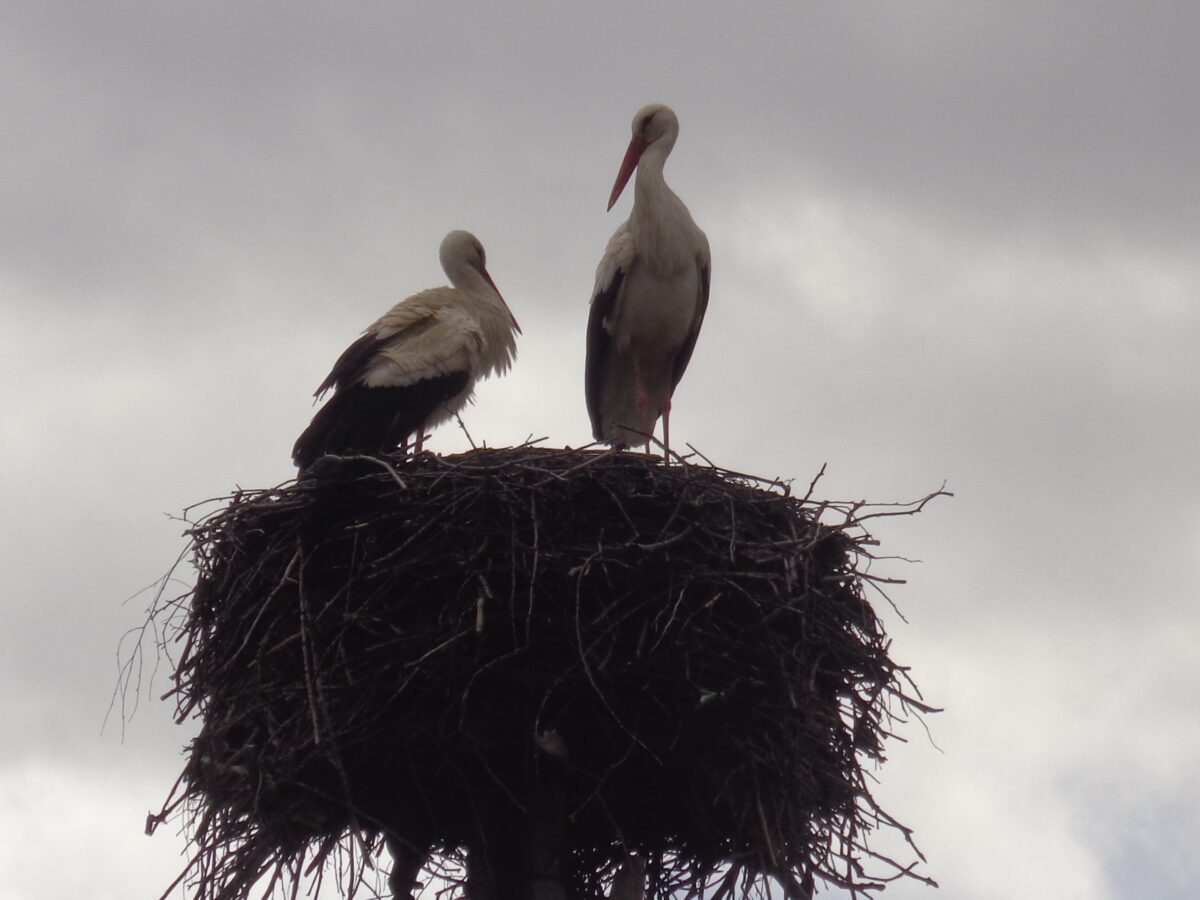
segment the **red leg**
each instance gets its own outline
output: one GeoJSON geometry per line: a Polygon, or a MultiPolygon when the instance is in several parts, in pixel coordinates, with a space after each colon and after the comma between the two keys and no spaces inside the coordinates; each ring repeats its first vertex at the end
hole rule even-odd
{"type": "MultiPolygon", "coordinates": [[[[649,406],[649,398],[640,380],[637,383],[636,395],[635,400],[637,408],[644,420],[646,411],[649,406]]],[[[646,436],[645,443],[645,452],[649,455],[651,446],[652,434],[646,436]]]]}
{"type": "Polygon", "coordinates": [[[664,458],[669,464],[670,452],[669,425],[669,419],[671,407],[671,399],[669,395],[664,400],[662,408],[663,430],[664,438],[663,442],[664,446],[664,458]]]}

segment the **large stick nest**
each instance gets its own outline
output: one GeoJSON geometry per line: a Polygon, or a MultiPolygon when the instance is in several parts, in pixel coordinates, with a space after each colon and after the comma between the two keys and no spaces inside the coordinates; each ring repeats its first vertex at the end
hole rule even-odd
{"type": "Polygon", "coordinates": [[[708,884],[759,890],[772,878],[797,897],[821,882],[866,889],[913,871],[866,846],[870,831],[881,828],[909,835],[874,802],[863,767],[878,759],[893,722],[923,708],[903,670],[889,658],[887,637],[867,598],[872,543],[861,523],[872,515],[913,511],[830,504],[790,496],[787,486],[698,465],[673,465],[639,454],[526,447],[443,456],[325,459],[311,477],[270,490],[239,492],[188,531],[198,578],[192,591],[152,610],[173,658],[178,719],[203,721],[175,790],[153,822],[184,810],[194,853],[185,877],[199,898],[241,898],[258,889],[292,886],[330,859],[350,860],[349,893],[385,835],[457,860],[491,810],[525,811],[549,750],[565,750],[568,824],[564,877],[570,897],[599,898],[616,865],[631,851],[645,856],[651,894],[708,884]]]}

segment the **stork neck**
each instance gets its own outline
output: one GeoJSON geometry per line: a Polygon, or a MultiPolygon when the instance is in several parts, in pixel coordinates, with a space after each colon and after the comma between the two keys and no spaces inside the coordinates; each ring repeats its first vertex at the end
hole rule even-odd
{"type": "Polygon", "coordinates": [[[635,186],[635,200],[630,219],[630,226],[638,243],[641,259],[650,269],[661,274],[669,274],[687,266],[694,258],[694,243],[690,231],[694,229],[687,208],[667,184],[663,176],[663,165],[670,148],[660,149],[652,144],[640,159],[635,186]]]}
{"type": "Polygon", "coordinates": [[[472,297],[480,304],[478,311],[481,321],[489,332],[494,332],[490,337],[496,347],[507,346],[509,354],[515,352],[515,338],[511,330],[519,327],[507,304],[496,288],[475,268],[467,266],[459,275],[459,280],[451,278],[454,287],[472,297]]]}
{"type": "Polygon", "coordinates": [[[656,142],[647,147],[638,163],[635,180],[635,203],[653,203],[655,196],[672,193],[666,183],[664,176],[664,167],[671,148],[663,142],[656,142]]]}
{"type": "Polygon", "coordinates": [[[447,275],[453,287],[471,296],[485,300],[499,302],[500,299],[492,287],[473,266],[465,264],[460,264],[447,269],[447,275]]]}

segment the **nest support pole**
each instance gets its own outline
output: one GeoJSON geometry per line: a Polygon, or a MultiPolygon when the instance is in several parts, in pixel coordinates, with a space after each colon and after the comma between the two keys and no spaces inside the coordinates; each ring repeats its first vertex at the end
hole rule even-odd
{"type": "Polygon", "coordinates": [[[567,847],[567,818],[565,785],[561,769],[556,766],[537,782],[531,795],[527,811],[518,810],[507,804],[498,804],[481,813],[478,831],[466,844],[466,895],[472,900],[566,900],[567,894],[563,879],[562,860],[567,847]]]}

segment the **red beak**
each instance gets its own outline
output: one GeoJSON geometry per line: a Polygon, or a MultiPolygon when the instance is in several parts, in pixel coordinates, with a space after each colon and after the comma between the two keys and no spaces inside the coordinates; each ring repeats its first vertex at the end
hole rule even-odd
{"type": "Polygon", "coordinates": [[[630,141],[619,171],[606,209],[610,210],[621,194],[633,172],[636,168],[641,156],[648,145],[644,139],[634,136],[630,141]]]}

